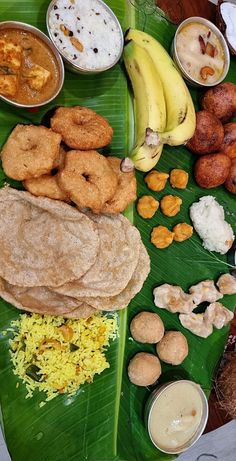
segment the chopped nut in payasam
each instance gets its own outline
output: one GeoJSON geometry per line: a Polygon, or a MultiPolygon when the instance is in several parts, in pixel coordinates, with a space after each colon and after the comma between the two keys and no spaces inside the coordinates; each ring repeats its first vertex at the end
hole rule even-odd
{"type": "Polygon", "coordinates": [[[226,58],[223,50],[222,41],[214,31],[207,25],[201,23],[196,20],[185,25],[181,28],[177,34],[176,41],[176,47],[178,58],[183,68],[189,77],[200,84],[206,82],[209,84],[214,85],[221,77],[224,71],[225,62],[226,58]]]}

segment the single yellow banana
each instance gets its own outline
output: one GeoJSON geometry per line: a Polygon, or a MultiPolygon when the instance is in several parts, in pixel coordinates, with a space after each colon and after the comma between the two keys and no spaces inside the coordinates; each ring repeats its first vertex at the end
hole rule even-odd
{"type": "Polygon", "coordinates": [[[170,145],[171,146],[177,146],[182,144],[186,144],[189,139],[193,136],[195,130],[196,124],[196,115],[195,110],[192,99],[190,94],[188,94],[187,103],[187,112],[185,117],[183,121],[175,128],[169,131],[164,132],[159,134],[160,140],[161,143],[170,145]]]}
{"type": "Polygon", "coordinates": [[[136,44],[131,39],[124,49],[124,61],[127,72],[130,78],[134,94],[135,135],[135,146],[130,155],[134,163],[136,168],[142,171],[148,171],[155,166],[160,157],[162,150],[162,146],[159,139],[158,133],[164,131],[166,124],[166,109],[164,95],[162,85],[152,60],[146,50],[136,44]]]}
{"type": "Polygon", "coordinates": [[[183,79],[178,70],[177,70],[173,61],[163,46],[158,41],[148,34],[142,31],[135,29],[130,29],[126,35],[126,41],[133,40],[138,45],[144,48],[149,54],[153,61],[162,83],[166,103],[167,119],[165,131],[171,131],[185,120],[188,106],[188,101],[189,91],[183,79]]]}

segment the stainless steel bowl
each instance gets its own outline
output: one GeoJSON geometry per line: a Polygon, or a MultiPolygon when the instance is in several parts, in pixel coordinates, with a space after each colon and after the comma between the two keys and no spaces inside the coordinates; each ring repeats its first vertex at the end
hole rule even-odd
{"type": "Polygon", "coordinates": [[[96,0],[101,4],[102,4],[109,13],[113,18],[116,23],[120,33],[121,41],[121,45],[119,53],[115,61],[109,66],[98,69],[90,69],[92,70],[87,69],[75,64],[72,60],[69,60],[67,56],[56,44],[54,40],[54,37],[49,24],[49,17],[50,13],[54,6],[57,2],[57,0],[52,0],[48,7],[46,18],[46,22],[48,33],[51,39],[58,51],[61,55],[63,59],[67,69],[73,72],[81,74],[87,74],[91,75],[93,74],[97,74],[110,69],[120,60],[123,51],[124,43],[124,38],[122,29],[120,24],[116,16],[113,11],[109,8],[107,4],[101,0],[96,0]]]}
{"type": "Polygon", "coordinates": [[[38,37],[49,47],[53,54],[57,62],[59,70],[59,78],[57,88],[54,94],[48,99],[40,103],[26,104],[19,103],[5,96],[1,95],[0,94],[0,98],[6,102],[14,106],[25,108],[33,108],[43,106],[49,103],[54,100],[61,90],[64,82],[64,65],[61,57],[57,50],[49,38],[41,31],[37,28],[29,24],[21,22],[15,21],[5,21],[0,23],[0,30],[9,29],[18,29],[24,31],[30,32],[34,35],[38,37]]]}
{"type": "Polygon", "coordinates": [[[226,76],[228,72],[230,63],[230,56],[228,47],[226,41],[224,37],[220,31],[213,23],[206,19],[201,17],[194,17],[189,18],[185,20],[179,25],[177,29],[173,40],[172,45],[171,51],[173,59],[177,67],[186,81],[193,86],[202,87],[211,87],[216,85],[222,82],[226,76]],[[183,66],[178,56],[177,48],[176,43],[177,37],[179,33],[186,25],[192,23],[198,23],[202,24],[206,26],[213,31],[219,40],[222,46],[224,52],[225,60],[223,73],[217,81],[213,83],[207,83],[200,82],[189,75],[189,74],[183,66]]]}
{"type": "Polygon", "coordinates": [[[179,380],[175,381],[168,382],[156,388],[152,393],[147,401],[144,414],[145,424],[148,430],[149,435],[152,442],[159,450],[165,453],[172,454],[178,454],[183,452],[195,444],[202,434],[205,428],[208,418],[208,402],[204,392],[200,386],[194,382],[189,380],[179,380]],[[202,413],[202,417],[198,429],[188,442],[178,448],[169,449],[165,449],[157,444],[153,438],[151,432],[150,423],[152,410],[156,402],[164,390],[169,387],[176,385],[176,383],[189,383],[195,387],[198,391],[201,397],[202,401],[202,406],[203,410],[202,413]]]}

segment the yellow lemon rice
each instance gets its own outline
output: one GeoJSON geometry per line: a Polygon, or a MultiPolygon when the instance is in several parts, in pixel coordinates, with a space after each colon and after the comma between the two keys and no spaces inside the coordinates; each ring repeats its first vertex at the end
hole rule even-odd
{"type": "Polygon", "coordinates": [[[105,356],[104,352],[109,344],[109,340],[115,338],[117,334],[117,316],[109,317],[98,313],[86,319],[72,320],[46,315],[42,316],[38,314],[22,314],[18,320],[10,322],[14,332],[14,337],[10,341],[10,353],[14,368],[14,374],[21,378],[25,384],[28,392],[26,398],[31,397],[36,389],[46,392],[46,402],[65,392],[70,396],[75,394],[81,384],[92,382],[95,374],[99,374],[110,366],[105,356]]]}

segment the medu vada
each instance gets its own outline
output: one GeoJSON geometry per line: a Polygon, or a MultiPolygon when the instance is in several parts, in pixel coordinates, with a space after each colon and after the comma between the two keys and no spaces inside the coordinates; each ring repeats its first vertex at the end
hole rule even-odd
{"type": "Polygon", "coordinates": [[[100,148],[109,144],[113,135],[113,129],[105,118],[98,114],[94,111],[85,107],[75,106],[73,107],[59,107],[55,112],[51,120],[51,128],[62,136],[62,140],[72,149],[89,150],[100,148]]]}
{"type": "Polygon", "coordinates": [[[42,196],[57,200],[69,202],[70,200],[64,191],[60,188],[56,179],[57,175],[53,176],[49,174],[50,175],[43,175],[37,178],[26,179],[23,183],[25,189],[33,195],[38,196],[42,196]]]}
{"type": "Polygon", "coordinates": [[[107,160],[115,173],[116,173],[118,180],[118,185],[116,191],[114,195],[110,200],[106,202],[102,210],[103,213],[114,214],[120,213],[124,211],[126,207],[136,199],[136,191],[137,189],[136,180],[134,172],[122,172],[120,167],[121,163],[121,159],[114,157],[107,157],[107,160]]]}
{"type": "Polygon", "coordinates": [[[3,170],[7,176],[16,180],[25,180],[29,178],[36,178],[45,174],[48,174],[59,163],[61,135],[52,131],[52,130],[43,126],[25,125],[18,124],[13,130],[8,139],[3,147],[1,155],[2,159],[3,170]]]}
{"type": "Polygon", "coordinates": [[[89,208],[95,213],[100,213],[105,203],[111,199],[114,195],[117,187],[118,181],[116,173],[115,173],[107,160],[104,156],[93,150],[87,151],[73,150],[66,153],[64,168],[57,174],[57,180],[60,187],[79,208],[89,208]]]}

